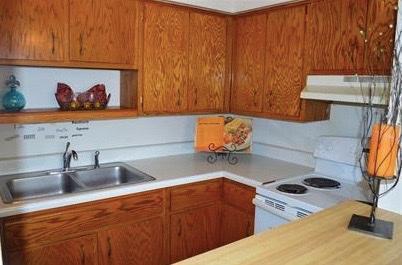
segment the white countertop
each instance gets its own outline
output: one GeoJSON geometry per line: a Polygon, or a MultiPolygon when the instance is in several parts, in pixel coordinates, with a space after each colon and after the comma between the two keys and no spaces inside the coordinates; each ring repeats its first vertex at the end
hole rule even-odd
{"type": "Polygon", "coordinates": [[[225,177],[250,186],[255,187],[263,183],[270,182],[289,177],[311,173],[313,169],[295,164],[256,155],[237,155],[239,162],[235,165],[231,165],[225,160],[218,159],[217,163],[211,164],[207,162],[207,158],[208,154],[187,154],[185,155],[171,156],[125,162],[129,165],[138,169],[156,178],[154,181],[138,184],[134,184],[73,194],[45,198],[9,204],[0,202],[0,217],[10,216],[25,213],[71,205],[97,200],[105,199],[114,197],[190,183],[218,178],[225,177]]]}

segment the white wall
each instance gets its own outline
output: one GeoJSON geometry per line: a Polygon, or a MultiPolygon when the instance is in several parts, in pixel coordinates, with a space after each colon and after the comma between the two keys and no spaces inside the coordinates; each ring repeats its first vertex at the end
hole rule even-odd
{"type": "Polygon", "coordinates": [[[292,2],[289,0],[171,0],[169,1],[179,3],[197,6],[207,8],[219,10],[226,12],[234,13],[266,6],[273,5],[286,2],[292,2]]]}
{"type": "Polygon", "coordinates": [[[323,135],[328,136],[336,136],[357,137],[361,137],[361,129],[362,109],[361,107],[341,105],[332,105],[330,120],[310,123],[299,123],[278,121],[259,119],[254,119],[254,143],[258,143],[254,147],[254,152],[256,153],[294,162],[310,166],[314,166],[314,160],[312,154],[316,145],[318,137],[323,135]]]}

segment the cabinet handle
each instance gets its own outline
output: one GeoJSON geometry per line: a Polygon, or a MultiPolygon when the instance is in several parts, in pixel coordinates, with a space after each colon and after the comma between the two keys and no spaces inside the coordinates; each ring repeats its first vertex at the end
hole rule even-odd
{"type": "Polygon", "coordinates": [[[176,104],[178,106],[182,105],[181,104],[181,95],[180,90],[179,88],[177,92],[178,94],[178,98],[176,104]]]}
{"type": "Polygon", "coordinates": [[[108,257],[110,258],[112,255],[112,248],[111,241],[110,237],[107,237],[108,249],[108,257]]]}
{"type": "Polygon", "coordinates": [[[250,231],[251,225],[249,220],[247,223],[246,231],[246,235],[247,237],[251,235],[250,231]]]}
{"type": "Polygon", "coordinates": [[[179,219],[178,226],[179,224],[178,236],[181,237],[182,232],[182,228],[181,219],[179,219]]]}
{"type": "Polygon", "coordinates": [[[80,50],[79,51],[80,55],[83,55],[83,33],[80,33],[79,40],[80,50]]]}
{"type": "Polygon", "coordinates": [[[55,36],[54,32],[51,33],[52,41],[52,53],[54,56],[55,52],[55,40],[56,36],[55,36]]]}
{"type": "Polygon", "coordinates": [[[195,95],[194,104],[196,107],[198,103],[198,89],[196,86],[194,93],[195,93],[194,97],[195,95]]]}
{"type": "Polygon", "coordinates": [[[84,265],[86,264],[86,260],[85,255],[84,247],[81,243],[80,248],[81,260],[81,264],[84,265]]]}
{"type": "Polygon", "coordinates": [[[254,89],[252,91],[253,96],[253,100],[254,106],[257,106],[257,99],[256,101],[257,95],[257,91],[258,90],[254,89]]]}

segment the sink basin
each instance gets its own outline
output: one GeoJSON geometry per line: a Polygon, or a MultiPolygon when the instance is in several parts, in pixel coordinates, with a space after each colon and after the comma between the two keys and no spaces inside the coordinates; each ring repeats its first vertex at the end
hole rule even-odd
{"type": "Polygon", "coordinates": [[[80,192],[91,191],[99,189],[114,187],[127,184],[135,184],[154,180],[156,179],[136,169],[122,163],[104,164],[99,168],[78,168],[69,172],[57,172],[53,173],[47,172],[30,173],[5,177],[0,179],[0,191],[3,202],[10,203],[60,195],[72,194],[80,192]]]}
{"type": "Polygon", "coordinates": [[[74,173],[75,178],[87,188],[102,188],[106,187],[117,186],[125,184],[132,184],[144,182],[154,180],[154,178],[142,172],[128,166],[124,165],[116,165],[114,166],[108,166],[90,170],[84,171],[78,171],[74,173]]]}
{"type": "Polygon", "coordinates": [[[3,201],[8,203],[17,201],[33,199],[51,196],[60,195],[68,193],[72,193],[82,188],[80,186],[69,174],[65,173],[59,173],[55,174],[23,178],[19,178],[8,180],[1,194],[3,198],[3,201]]]}

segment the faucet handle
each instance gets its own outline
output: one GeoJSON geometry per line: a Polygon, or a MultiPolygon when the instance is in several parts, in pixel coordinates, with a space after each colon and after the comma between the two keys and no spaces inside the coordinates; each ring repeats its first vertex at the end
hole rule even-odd
{"type": "Polygon", "coordinates": [[[99,168],[100,167],[99,162],[99,157],[100,153],[101,152],[97,151],[95,153],[95,161],[94,168],[99,168]]]}
{"type": "Polygon", "coordinates": [[[75,150],[71,150],[71,154],[73,159],[76,160],[78,160],[78,155],[76,151],[75,150]]]}

